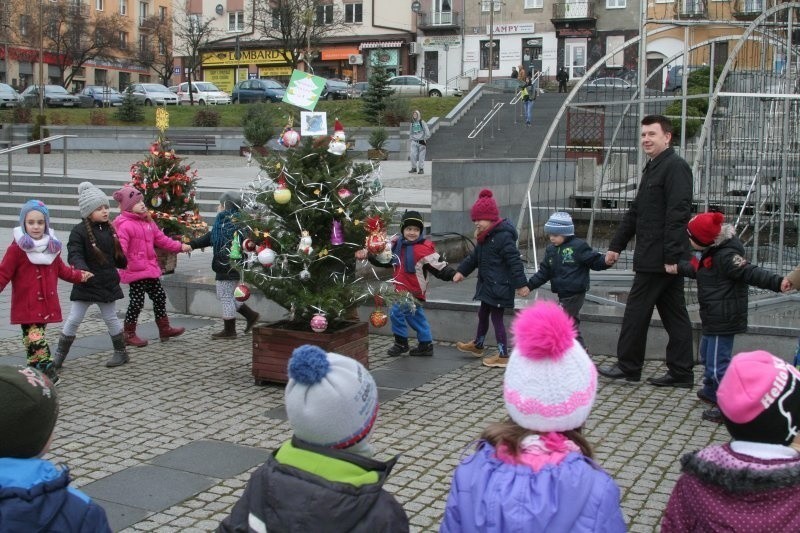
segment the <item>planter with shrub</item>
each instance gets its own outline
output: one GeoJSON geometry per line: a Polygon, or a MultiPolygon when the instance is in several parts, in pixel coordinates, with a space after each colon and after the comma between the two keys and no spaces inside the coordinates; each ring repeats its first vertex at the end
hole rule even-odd
{"type": "Polygon", "coordinates": [[[368,141],[371,147],[367,152],[367,155],[370,160],[384,160],[388,159],[388,151],[383,148],[388,139],[388,134],[385,128],[381,127],[376,128],[370,133],[368,141]]]}

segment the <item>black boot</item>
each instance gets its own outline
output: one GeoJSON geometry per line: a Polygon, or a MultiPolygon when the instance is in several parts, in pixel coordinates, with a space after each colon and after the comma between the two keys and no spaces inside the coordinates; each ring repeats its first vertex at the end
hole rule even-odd
{"type": "Polygon", "coordinates": [[[393,346],[388,349],[387,354],[392,357],[399,356],[409,351],[408,338],[394,335],[395,342],[393,346]]]}
{"type": "Polygon", "coordinates": [[[410,350],[409,353],[410,356],[433,356],[433,346],[432,342],[419,342],[418,346],[410,350]]]}
{"type": "Polygon", "coordinates": [[[215,333],[211,335],[212,339],[234,339],[237,335],[235,325],[236,319],[224,319],[224,327],[222,331],[215,333]]]}
{"type": "Polygon", "coordinates": [[[240,314],[245,317],[246,321],[246,325],[244,331],[245,334],[249,333],[254,325],[259,321],[260,315],[245,304],[244,304],[236,311],[240,314]]]}
{"type": "Polygon", "coordinates": [[[55,368],[59,369],[62,367],[63,363],[67,356],[72,344],[75,339],[75,336],[67,336],[62,333],[60,335],[56,351],[53,360],[55,368]]]}
{"type": "Polygon", "coordinates": [[[111,336],[112,343],[114,348],[114,352],[111,358],[105,364],[106,367],[116,367],[125,364],[130,360],[126,349],[124,336],[122,332],[118,334],[111,336]]]}

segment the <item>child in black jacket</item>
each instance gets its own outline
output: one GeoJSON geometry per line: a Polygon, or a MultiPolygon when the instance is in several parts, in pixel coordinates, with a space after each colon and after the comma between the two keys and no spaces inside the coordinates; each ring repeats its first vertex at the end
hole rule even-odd
{"type": "Polygon", "coordinates": [[[570,215],[565,212],[555,212],[547,221],[544,228],[549,237],[551,244],[547,246],[544,258],[540,264],[537,272],[529,279],[528,288],[533,290],[550,281],[552,291],[558,295],[560,305],[574,321],[577,334],[577,340],[585,350],[586,346],[579,329],[580,323],[579,314],[585,300],[585,295],[590,285],[589,270],[604,270],[608,268],[603,254],[595,251],[583,240],[574,236],[574,225],[570,215]]]}

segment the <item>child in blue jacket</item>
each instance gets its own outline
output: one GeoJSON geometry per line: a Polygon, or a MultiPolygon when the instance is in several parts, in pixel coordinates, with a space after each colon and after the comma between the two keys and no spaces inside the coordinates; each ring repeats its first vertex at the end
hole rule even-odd
{"type": "Polygon", "coordinates": [[[54,465],[40,457],[49,449],[58,413],[58,402],[55,388],[50,380],[38,370],[30,367],[0,366],[0,470],[0,531],[45,531],[102,533],[111,532],[105,511],[82,492],[69,486],[70,480],[69,471],[66,467],[54,465]]]}

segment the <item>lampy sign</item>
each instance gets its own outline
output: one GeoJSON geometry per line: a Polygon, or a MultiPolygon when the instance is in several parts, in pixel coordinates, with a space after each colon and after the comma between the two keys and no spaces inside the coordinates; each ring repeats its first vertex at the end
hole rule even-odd
{"type": "Polygon", "coordinates": [[[535,33],[535,23],[519,23],[517,24],[494,24],[493,29],[487,24],[486,34],[492,33],[495,35],[511,34],[530,33],[535,33]]]}

